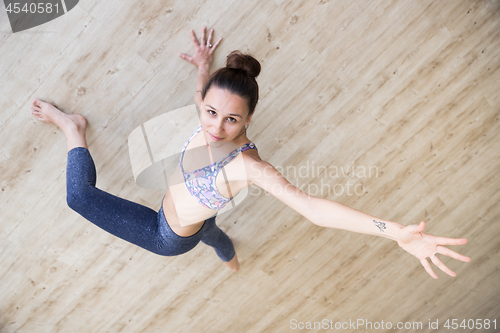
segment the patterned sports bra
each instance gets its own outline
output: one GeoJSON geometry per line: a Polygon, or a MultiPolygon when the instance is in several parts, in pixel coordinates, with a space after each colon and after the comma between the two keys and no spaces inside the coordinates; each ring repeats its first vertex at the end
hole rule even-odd
{"type": "Polygon", "coordinates": [[[254,143],[250,142],[239,147],[234,150],[221,160],[213,163],[212,164],[192,172],[185,172],[182,165],[185,149],[194,136],[201,131],[202,127],[201,124],[196,131],[186,142],[183,146],[179,162],[179,165],[184,177],[185,183],[190,192],[198,201],[200,203],[208,208],[218,210],[222,208],[234,198],[226,198],[221,195],[217,189],[216,184],[216,176],[221,169],[241,152],[250,149],[257,149],[254,143]]]}

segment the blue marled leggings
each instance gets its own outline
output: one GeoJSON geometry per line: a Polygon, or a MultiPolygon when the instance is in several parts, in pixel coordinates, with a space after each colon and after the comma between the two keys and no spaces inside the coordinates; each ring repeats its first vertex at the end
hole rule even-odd
{"type": "Polygon", "coordinates": [[[204,224],[200,230],[192,236],[186,237],[179,236],[172,231],[167,222],[162,208],[157,212],[147,207],[110,194],[95,187],[96,181],[96,169],[92,158],[87,148],[83,147],[75,147],[68,152],[67,161],[67,202],[68,206],[90,222],[110,233],[120,238],[143,248],[156,254],[166,256],[173,256],[182,254],[194,248],[200,241],[214,248],[218,256],[225,262],[229,261],[236,255],[231,239],[215,224],[215,216],[205,220],[204,224]]]}

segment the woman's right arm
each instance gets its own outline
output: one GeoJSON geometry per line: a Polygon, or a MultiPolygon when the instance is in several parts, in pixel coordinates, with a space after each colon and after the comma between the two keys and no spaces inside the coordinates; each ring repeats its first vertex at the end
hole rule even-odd
{"type": "Polygon", "coordinates": [[[213,30],[212,28],[205,42],[206,32],[206,27],[203,27],[200,43],[199,43],[193,30],[191,30],[191,35],[194,47],[195,47],[195,53],[191,56],[181,53],[179,56],[195,65],[198,69],[198,76],[196,84],[195,103],[201,111],[201,93],[210,76],[210,67],[213,60],[213,53],[222,39],[222,37],[213,45],[210,47],[211,40],[213,35],[213,30]]]}
{"type": "Polygon", "coordinates": [[[196,92],[194,97],[196,105],[197,105],[199,110],[201,111],[202,91],[205,85],[208,81],[208,79],[210,75],[210,65],[206,66],[200,67],[198,67],[198,76],[196,84],[196,92]]]}

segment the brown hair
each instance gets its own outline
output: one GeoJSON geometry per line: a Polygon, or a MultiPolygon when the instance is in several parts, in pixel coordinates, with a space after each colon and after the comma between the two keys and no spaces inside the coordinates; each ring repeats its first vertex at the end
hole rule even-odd
{"type": "Polygon", "coordinates": [[[237,50],[235,50],[228,55],[227,58],[226,66],[216,71],[211,75],[202,92],[202,99],[204,99],[208,90],[213,85],[219,88],[227,90],[245,99],[248,102],[249,116],[253,115],[259,96],[259,89],[255,78],[259,75],[261,68],[260,63],[253,57],[247,54],[244,54],[237,50]]]}

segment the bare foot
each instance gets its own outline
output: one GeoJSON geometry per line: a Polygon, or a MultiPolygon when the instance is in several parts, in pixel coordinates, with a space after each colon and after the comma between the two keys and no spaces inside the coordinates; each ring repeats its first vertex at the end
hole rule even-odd
{"type": "Polygon", "coordinates": [[[44,102],[38,99],[34,99],[31,104],[32,114],[38,119],[42,121],[54,124],[63,130],[67,135],[66,131],[70,126],[73,129],[76,125],[77,131],[85,133],[87,123],[86,119],[82,116],[77,114],[71,115],[66,114],[61,111],[55,107],[51,103],[44,102]]]}
{"type": "Polygon", "coordinates": [[[66,135],[67,141],[68,152],[76,147],[83,147],[88,149],[88,147],[85,136],[87,121],[83,116],[77,114],[69,115],[64,113],[49,103],[44,102],[38,99],[34,99],[31,106],[32,114],[41,121],[52,123],[59,127],[64,133],[66,135]]]}
{"type": "MultiPolygon", "coordinates": [[[[226,265],[235,272],[239,272],[238,271],[240,267],[240,264],[237,258],[236,252],[235,255],[229,262],[225,262],[226,265]]],[[[231,237],[230,239],[232,240],[231,237]]]]}

